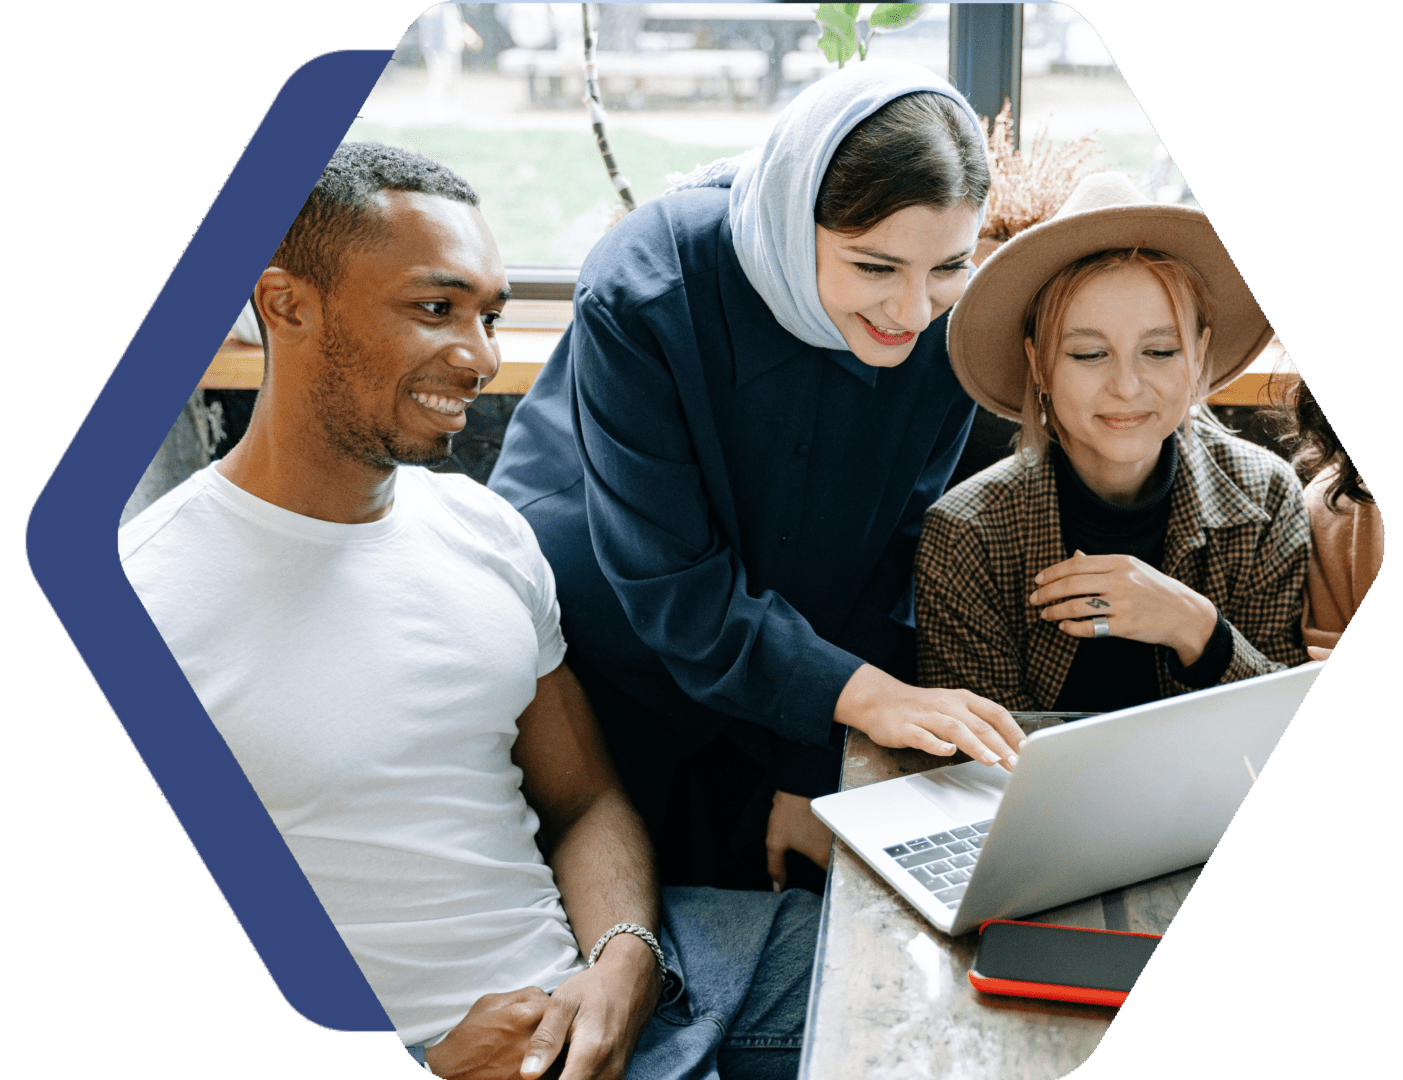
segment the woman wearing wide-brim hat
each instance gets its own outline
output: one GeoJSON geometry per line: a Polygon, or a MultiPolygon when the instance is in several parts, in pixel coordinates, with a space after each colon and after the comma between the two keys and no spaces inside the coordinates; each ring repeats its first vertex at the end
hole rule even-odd
{"type": "Polygon", "coordinates": [[[1309,528],[1299,483],[1285,461],[1224,431],[1199,403],[1242,371],[1270,340],[1272,330],[1205,216],[1195,209],[1146,203],[1124,175],[1103,172],[1083,179],[1056,217],[1009,240],[974,276],[950,319],[948,352],[961,385],[986,409],[1022,423],[1015,454],[956,487],[928,510],[916,558],[918,678],[925,686],[958,683],[1011,709],[1105,711],[1272,671],[1307,660],[1300,634],[1302,588],[1309,554],[1309,528]]]}

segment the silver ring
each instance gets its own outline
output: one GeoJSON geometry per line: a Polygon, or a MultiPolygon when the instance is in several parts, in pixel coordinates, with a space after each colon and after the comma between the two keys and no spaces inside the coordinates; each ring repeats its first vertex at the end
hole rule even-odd
{"type": "Polygon", "coordinates": [[[1110,627],[1108,618],[1104,616],[1095,616],[1092,620],[1094,638],[1104,638],[1110,636],[1110,627]]]}

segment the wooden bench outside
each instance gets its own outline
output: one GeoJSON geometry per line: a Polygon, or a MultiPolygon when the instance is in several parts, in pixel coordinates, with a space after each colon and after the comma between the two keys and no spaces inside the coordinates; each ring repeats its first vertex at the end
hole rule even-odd
{"type": "MultiPolygon", "coordinates": [[[[691,87],[714,80],[725,84],[727,98],[752,97],[758,93],[759,81],[769,74],[770,62],[768,55],[760,50],[736,49],[693,49],[657,53],[598,52],[597,61],[601,89],[608,90],[623,82],[628,89],[661,87],[683,83],[691,87]]],[[[553,97],[561,97],[565,80],[583,83],[583,65],[579,53],[573,49],[565,51],[513,48],[497,54],[498,74],[526,77],[530,101],[537,102],[539,93],[538,80],[546,79],[553,97]]]]}

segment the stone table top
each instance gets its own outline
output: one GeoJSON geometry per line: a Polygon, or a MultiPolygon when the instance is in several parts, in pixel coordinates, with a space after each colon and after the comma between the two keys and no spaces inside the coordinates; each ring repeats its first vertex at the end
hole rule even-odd
{"type": "MultiPolygon", "coordinates": [[[[919,1077],[949,1077],[964,1080],[1053,1080],[1070,1072],[1090,1056],[1116,1013],[1115,1008],[990,995],[974,990],[967,977],[979,937],[975,932],[951,938],[932,926],[840,840],[835,840],[823,913],[800,1077],[804,1080],[908,1080],[919,1077]]],[[[1025,918],[1062,925],[1162,934],[1197,878],[1199,866],[1025,918]]],[[[916,750],[891,750],[875,745],[861,731],[849,731],[841,784],[843,790],[966,760],[934,758],[916,750]]]]}

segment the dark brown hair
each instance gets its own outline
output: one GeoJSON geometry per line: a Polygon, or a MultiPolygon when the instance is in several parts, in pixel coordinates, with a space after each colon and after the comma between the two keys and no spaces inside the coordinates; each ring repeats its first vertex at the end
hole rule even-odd
{"type": "Polygon", "coordinates": [[[1300,379],[1288,396],[1287,421],[1292,428],[1286,437],[1289,446],[1294,444],[1292,463],[1304,481],[1308,481],[1329,468],[1337,468],[1337,474],[1326,489],[1325,502],[1330,510],[1337,513],[1343,512],[1337,504],[1342,497],[1357,503],[1373,503],[1374,499],[1305,382],[1300,379]]]}
{"type": "Polygon", "coordinates": [[[921,91],[897,97],[864,119],[840,142],[829,163],[819,189],[814,210],[816,224],[833,232],[851,236],[871,229],[892,214],[917,204],[945,210],[963,201],[978,209],[987,197],[990,181],[984,137],[957,103],[943,94],[921,91]]]}

